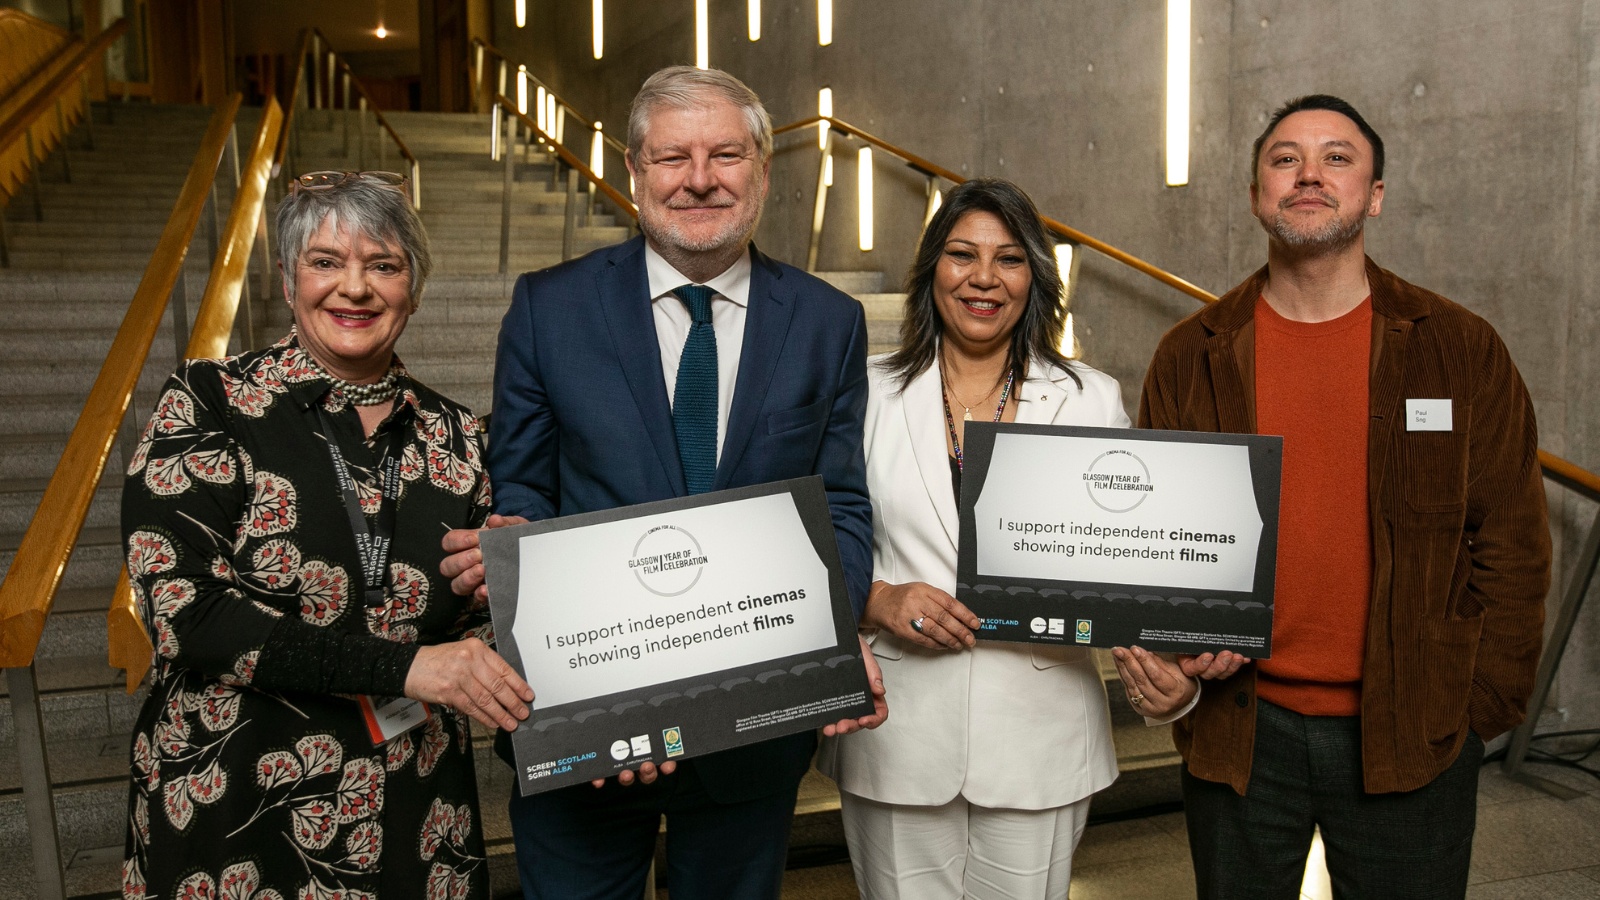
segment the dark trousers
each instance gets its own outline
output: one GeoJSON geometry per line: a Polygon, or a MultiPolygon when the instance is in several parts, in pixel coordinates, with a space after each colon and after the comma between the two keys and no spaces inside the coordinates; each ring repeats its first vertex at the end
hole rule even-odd
{"type": "Polygon", "coordinates": [[[1187,825],[1200,900],[1298,900],[1314,826],[1321,830],[1335,900],[1463,898],[1465,894],[1475,821],[1478,774],[1484,750],[1482,741],[1470,732],[1457,760],[1427,786],[1405,793],[1371,794],[1363,793],[1359,717],[1308,717],[1261,700],[1258,707],[1252,771],[1247,793],[1241,798],[1230,786],[1182,774],[1187,825]]]}
{"type": "Polygon", "coordinates": [[[583,784],[525,798],[513,796],[510,808],[520,880],[526,900],[638,900],[642,897],[662,816],[667,816],[666,884],[672,900],[777,900],[780,894],[798,779],[772,794],[736,803],[717,803],[708,796],[692,760],[681,764],[676,774],[660,777],[654,784],[623,787],[610,780],[602,789],[583,784]]]}

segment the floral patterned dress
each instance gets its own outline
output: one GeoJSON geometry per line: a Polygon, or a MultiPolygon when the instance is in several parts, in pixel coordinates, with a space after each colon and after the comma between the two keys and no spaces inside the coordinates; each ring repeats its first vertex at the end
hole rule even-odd
{"type": "Polygon", "coordinates": [[[399,696],[417,647],[473,635],[491,641],[488,613],[453,595],[438,568],[446,529],[481,525],[491,503],[478,426],[469,411],[403,376],[397,404],[368,444],[352,408],[291,335],[273,347],[231,359],[189,362],[166,383],[130,466],[122,510],[128,570],[156,650],[151,691],[134,728],[123,896],[279,900],[485,897],[488,875],[478,811],[468,718],[436,707],[426,724],[378,745],[369,737],[355,695],[399,696]],[[370,529],[377,519],[382,448],[401,457],[401,485],[382,607],[362,603],[360,558],[315,405],[320,404],[352,473],[370,529]]]}

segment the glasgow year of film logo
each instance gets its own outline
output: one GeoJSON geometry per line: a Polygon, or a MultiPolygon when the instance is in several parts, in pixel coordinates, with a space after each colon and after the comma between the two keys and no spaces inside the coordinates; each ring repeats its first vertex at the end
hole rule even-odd
{"type": "Polygon", "coordinates": [[[1144,502],[1154,488],[1147,465],[1141,458],[1126,449],[1112,449],[1101,454],[1093,460],[1082,476],[1090,500],[1106,512],[1123,513],[1131,511],[1144,502]]]}
{"type": "Polygon", "coordinates": [[[696,538],[683,528],[672,524],[659,524],[646,531],[637,542],[628,566],[644,588],[661,597],[674,597],[684,594],[696,585],[708,560],[696,538]]]}

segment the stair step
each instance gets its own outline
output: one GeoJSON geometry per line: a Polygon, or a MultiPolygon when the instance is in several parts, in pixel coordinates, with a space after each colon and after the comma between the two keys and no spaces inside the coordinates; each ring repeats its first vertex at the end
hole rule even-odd
{"type": "Polygon", "coordinates": [[[884,277],[883,272],[864,271],[817,271],[812,274],[848,294],[854,295],[882,293],[884,277]]]}

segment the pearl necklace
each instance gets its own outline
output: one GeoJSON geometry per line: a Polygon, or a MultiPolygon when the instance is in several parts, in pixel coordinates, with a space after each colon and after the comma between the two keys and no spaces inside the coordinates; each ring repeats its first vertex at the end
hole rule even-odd
{"type": "Polygon", "coordinates": [[[399,366],[392,365],[381,379],[372,383],[353,383],[330,374],[311,354],[305,353],[306,357],[322,376],[331,382],[334,387],[354,406],[372,406],[391,402],[398,393],[399,366]]]}

